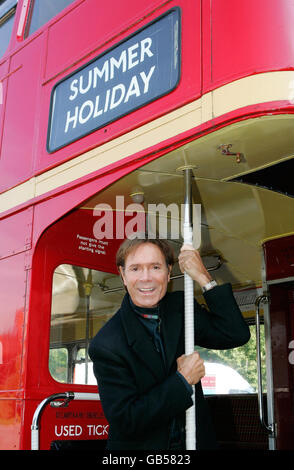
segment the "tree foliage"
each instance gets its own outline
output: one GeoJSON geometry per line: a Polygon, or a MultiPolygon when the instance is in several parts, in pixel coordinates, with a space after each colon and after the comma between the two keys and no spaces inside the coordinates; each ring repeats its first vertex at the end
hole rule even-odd
{"type": "MultiPolygon", "coordinates": [[[[257,391],[257,372],[256,349],[256,340],[255,325],[250,326],[251,338],[245,345],[237,348],[225,350],[210,350],[202,348],[196,348],[204,361],[218,363],[231,367],[235,370],[257,391]]],[[[262,327],[261,336],[262,375],[263,381],[263,391],[266,391],[266,378],[265,355],[265,341],[262,327]]]]}

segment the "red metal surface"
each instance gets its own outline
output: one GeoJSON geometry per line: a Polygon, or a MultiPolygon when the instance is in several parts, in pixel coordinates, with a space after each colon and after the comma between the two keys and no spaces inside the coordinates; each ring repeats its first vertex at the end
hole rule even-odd
{"type": "Polygon", "coordinates": [[[276,280],[275,284],[269,285],[271,334],[273,386],[274,396],[275,421],[277,424],[277,449],[282,450],[293,449],[294,427],[294,365],[292,360],[290,360],[290,345],[292,344],[294,332],[293,308],[294,276],[294,235],[266,242],[264,246],[266,265],[267,280],[270,281],[276,280]]]}
{"type": "Polygon", "coordinates": [[[293,314],[293,297],[294,283],[281,283],[269,286],[270,300],[271,335],[272,351],[272,362],[273,382],[275,421],[277,425],[277,450],[286,450],[293,449],[294,429],[294,366],[293,362],[289,360],[289,345],[293,338],[294,329],[293,314]]]}
{"type": "Polygon", "coordinates": [[[1,293],[0,311],[1,325],[1,331],[0,340],[1,344],[0,369],[0,447],[3,449],[10,449],[19,448],[19,437],[21,430],[21,422],[23,410],[22,405],[22,400],[24,392],[24,363],[23,338],[26,325],[26,320],[24,300],[26,289],[26,273],[24,272],[25,254],[24,252],[17,255],[2,259],[0,263],[1,293]]]}
{"type": "Polygon", "coordinates": [[[204,71],[204,91],[247,75],[274,70],[293,69],[293,59],[294,37],[290,32],[294,17],[294,6],[292,2],[287,0],[261,0],[257,1],[253,0],[212,0],[212,2],[202,2],[203,12],[203,32],[206,41],[210,43],[211,49],[203,44],[204,57],[202,65],[208,67],[204,71]]]}
{"type": "Polygon", "coordinates": [[[294,236],[289,236],[269,241],[265,243],[264,247],[267,270],[267,280],[281,279],[290,277],[294,276],[294,236]]]}
{"type": "Polygon", "coordinates": [[[104,4],[103,14],[97,15],[97,3],[93,0],[75,2],[28,38],[17,42],[16,32],[22,1],[19,2],[15,29],[6,58],[11,54],[9,69],[4,75],[5,114],[0,163],[1,176],[0,190],[5,190],[32,176],[75,156],[193,100],[209,90],[247,75],[274,70],[293,69],[293,25],[294,7],[290,0],[281,0],[278,4],[275,0],[245,1],[221,0],[209,2],[197,0],[162,1],[138,1],[128,0],[104,4]],[[51,91],[56,82],[114,45],[174,6],[179,6],[182,11],[182,71],[180,85],[168,95],[93,133],[50,155],[46,151],[46,139],[51,91]]]}

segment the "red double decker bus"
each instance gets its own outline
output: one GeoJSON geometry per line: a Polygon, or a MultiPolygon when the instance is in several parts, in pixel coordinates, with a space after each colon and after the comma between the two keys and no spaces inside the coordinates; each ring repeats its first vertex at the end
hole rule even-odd
{"type": "MultiPolygon", "coordinates": [[[[115,252],[122,239],[149,216],[149,226],[157,232],[162,225],[177,254],[183,240],[179,229],[183,196],[183,168],[193,168],[193,202],[201,206],[201,255],[218,282],[231,282],[237,301],[252,331],[250,342],[238,350],[221,352],[202,350],[208,373],[202,384],[213,415],[220,449],[293,449],[294,425],[294,300],[293,137],[294,87],[293,32],[294,6],[292,0],[126,0],[102,2],[91,0],[1,0],[0,5],[0,399],[0,446],[4,449],[31,449],[104,448],[109,428],[102,409],[87,350],[90,340],[117,310],[125,293],[115,267],[115,252]]],[[[182,289],[183,281],[176,264],[170,289],[182,289]]],[[[195,286],[195,296],[203,303],[202,295],[195,286]]]]}

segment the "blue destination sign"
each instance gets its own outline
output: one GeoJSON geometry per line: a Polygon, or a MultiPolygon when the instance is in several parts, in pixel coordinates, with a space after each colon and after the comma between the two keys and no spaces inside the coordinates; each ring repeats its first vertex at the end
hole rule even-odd
{"type": "Polygon", "coordinates": [[[168,93],[176,87],[180,78],[180,12],[177,8],[172,10],[105,53],[81,68],[58,83],[52,92],[47,144],[48,151],[52,152],[104,126],[158,98],[168,93]]]}

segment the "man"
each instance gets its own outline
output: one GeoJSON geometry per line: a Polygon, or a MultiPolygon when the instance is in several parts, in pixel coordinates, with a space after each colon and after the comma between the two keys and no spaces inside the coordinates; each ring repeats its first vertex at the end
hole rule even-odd
{"type": "MultiPolygon", "coordinates": [[[[192,385],[195,385],[196,409],[197,449],[216,448],[216,443],[214,433],[206,403],[203,396],[200,379],[205,375],[204,363],[197,352],[184,356],[184,297],[182,292],[166,293],[174,258],[168,243],[162,240],[135,239],[125,241],[117,252],[117,265],[127,291],[119,310],[98,333],[92,341],[89,350],[98,384],[103,409],[110,426],[107,449],[112,450],[185,450],[185,412],[192,404],[192,385]]],[[[195,302],[195,337],[197,345],[215,349],[233,348],[245,344],[250,338],[249,330],[235,301],[230,283],[217,286],[205,268],[198,252],[189,246],[183,246],[179,256],[179,265],[182,272],[186,272],[200,285],[204,292],[204,296],[210,311],[195,302]]]]}

